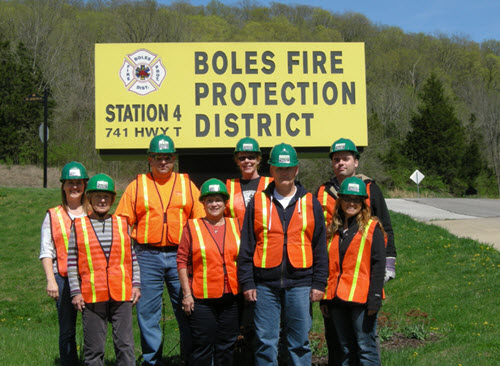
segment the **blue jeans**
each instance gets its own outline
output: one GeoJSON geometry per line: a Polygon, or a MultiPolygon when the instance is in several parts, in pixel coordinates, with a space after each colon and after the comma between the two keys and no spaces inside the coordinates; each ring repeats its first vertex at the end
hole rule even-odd
{"type": "Polygon", "coordinates": [[[286,345],[289,365],[311,365],[311,353],[308,336],[312,323],[311,305],[309,300],[310,286],[291,288],[273,288],[258,283],[257,288],[257,299],[254,310],[254,319],[256,330],[256,337],[255,360],[256,365],[278,365],[278,345],[280,330],[280,320],[283,320],[283,330],[286,335],[286,345]]]}
{"type": "Polygon", "coordinates": [[[366,306],[362,305],[355,305],[347,303],[333,303],[329,305],[330,322],[332,320],[342,351],[342,365],[348,366],[351,365],[360,365],[381,366],[380,359],[377,345],[376,334],[377,314],[370,316],[366,316],[366,306]]]}
{"type": "Polygon", "coordinates": [[[59,331],[59,343],[60,365],[65,366],[79,365],[76,343],[75,339],[76,327],[77,311],[74,307],[71,301],[70,290],[67,276],[66,278],[59,274],[55,274],[55,279],[58,286],[59,298],[56,304],[58,313],[59,331]]]}
{"type": "Polygon", "coordinates": [[[173,310],[177,320],[180,334],[181,356],[182,360],[187,360],[191,351],[191,335],[188,320],[181,308],[182,304],[182,297],[181,288],[178,276],[176,259],[178,254],[174,251],[168,252],[163,252],[153,249],[143,249],[140,245],[136,245],[135,249],[140,268],[141,276],[141,297],[137,305],[137,315],[141,336],[142,353],[145,364],[149,364],[154,365],[162,359],[162,331],[160,323],[162,310],[162,297],[165,283],[167,287],[173,310]]]}

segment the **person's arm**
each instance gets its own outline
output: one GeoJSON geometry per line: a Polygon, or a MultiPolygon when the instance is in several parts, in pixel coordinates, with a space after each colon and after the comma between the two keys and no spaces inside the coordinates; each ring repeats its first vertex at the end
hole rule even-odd
{"type": "Polygon", "coordinates": [[[178,273],[182,291],[182,308],[186,315],[190,315],[194,308],[194,299],[192,294],[192,290],[190,286],[189,275],[189,269],[191,262],[191,242],[192,244],[191,234],[187,224],[183,230],[177,253],[177,265],[178,273]]]}
{"type": "Polygon", "coordinates": [[[387,257],[396,257],[397,255],[394,240],[394,232],[392,226],[390,215],[389,211],[382,193],[380,189],[376,183],[372,182],[370,185],[370,202],[372,211],[372,215],[377,217],[380,221],[388,237],[387,243],[386,254],[387,257]]]}
{"type": "Polygon", "coordinates": [[[54,271],[53,266],[53,262],[56,257],[55,246],[53,242],[52,237],[50,221],[50,217],[49,213],[47,213],[42,224],[41,233],[41,245],[40,254],[39,258],[41,259],[43,269],[46,277],[47,283],[46,289],[48,296],[58,301],[59,296],[59,292],[57,283],[55,279],[54,271]]]}
{"type": "Polygon", "coordinates": [[[129,227],[133,227],[137,220],[135,206],[136,195],[136,191],[137,185],[136,180],[133,180],[127,187],[118,204],[114,214],[118,216],[126,217],[129,227]]]}
{"type": "Polygon", "coordinates": [[[140,273],[140,269],[139,265],[133,245],[131,248],[132,254],[132,295],[131,302],[132,300],[132,305],[135,306],[139,300],[141,296],[141,290],[140,273]]]}
{"type": "Polygon", "coordinates": [[[312,246],[313,254],[313,277],[311,293],[311,301],[314,302],[321,300],[323,297],[328,276],[328,255],[326,243],[326,230],[322,208],[318,200],[313,195],[313,210],[315,222],[315,226],[313,234],[312,246]]]}
{"type": "Polygon", "coordinates": [[[382,292],[384,284],[385,262],[385,244],[384,237],[381,230],[377,224],[377,226],[374,231],[371,252],[371,264],[370,283],[367,302],[368,315],[374,315],[380,308],[382,304],[382,292]]]}
{"type": "Polygon", "coordinates": [[[384,282],[386,283],[395,278],[396,274],[395,264],[397,252],[396,251],[394,239],[394,234],[389,211],[382,193],[380,189],[374,181],[370,185],[370,198],[372,210],[372,214],[377,217],[378,217],[387,235],[386,258],[386,265],[384,282]]]}
{"type": "Polygon", "coordinates": [[[70,236],[68,242],[68,263],[67,267],[68,271],[68,280],[70,288],[70,295],[72,298],[72,303],[77,311],[82,312],[85,307],[85,303],[82,296],[81,292],[79,275],[78,264],[78,253],[76,243],[75,225],[72,224],[70,236]]]}
{"type": "Polygon", "coordinates": [[[254,230],[254,204],[255,196],[250,201],[247,207],[241,232],[240,250],[239,250],[237,271],[238,273],[238,279],[242,291],[246,300],[249,301],[257,301],[256,292],[256,287],[254,279],[254,273],[253,258],[256,244],[256,240],[254,230]]]}

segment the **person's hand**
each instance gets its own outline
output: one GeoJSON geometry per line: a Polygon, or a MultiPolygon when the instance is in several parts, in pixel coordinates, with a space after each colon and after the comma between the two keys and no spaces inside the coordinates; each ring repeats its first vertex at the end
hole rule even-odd
{"type": "Polygon", "coordinates": [[[367,310],[366,314],[368,315],[366,316],[372,316],[376,314],[377,312],[377,310],[367,310]]]}
{"type": "Polygon", "coordinates": [[[324,293],[325,292],[321,291],[315,289],[311,289],[310,294],[310,302],[317,302],[323,299],[324,293]]]}
{"type": "Polygon", "coordinates": [[[135,306],[139,300],[141,296],[141,292],[139,288],[133,287],[132,290],[132,297],[131,302],[132,300],[132,305],[135,306]]]}
{"type": "Polygon", "coordinates": [[[53,281],[48,281],[47,283],[47,287],[46,289],[48,296],[56,300],[56,302],[59,298],[59,294],[57,282],[55,280],[53,281]]]}
{"type": "Polygon", "coordinates": [[[244,297],[246,301],[252,302],[256,302],[257,300],[256,289],[251,289],[243,292],[244,296],[244,297]]]}
{"type": "Polygon", "coordinates": [[[320,310],[322,314],[325,318],[329,318],[330,316],[328,308],[329,307],[325,304],[320,304],[320,310]]]}
{"type": "Polygon", "coordinates": [[[72,304],[74,305],[75,309],[81,312],[85,309],[85,303],[82,295],[80,294],[76,294],[72,299],[72,304]]]}
{"type": "Polygon", "coordinates": [[[189,316],[194,310],[194,300],[192,294],[191,294],[188,296],[183,298],[182,303],[182,309],[185,313],[185,314],[189,316]]]}
{"type": "Polygon", "coordinates": [[[396,274],[395,265],[395,257],[387,257],[386,260],[386,264],[384,280],[384,285],[391,280],[395,278],[396,274]]]}

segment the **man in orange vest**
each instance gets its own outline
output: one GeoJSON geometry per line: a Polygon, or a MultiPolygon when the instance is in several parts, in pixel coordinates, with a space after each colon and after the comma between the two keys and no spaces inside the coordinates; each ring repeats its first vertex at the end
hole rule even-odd
{"type": "Polygon", "coordinates": [[[163,340],[160,324],[162,308],[162,298],[164,283],[166,284],[173,309],[179,326],[181,350],[181,359],[187,360],[190,352],[191,340],[189,325],[186,316],[182,310],[182,293],[177,271],[177,250],[183,228],[188,219],[204,217],[204,210],[199,200],[199,191],[186,174],[173,172],[176,151],[172,139],[164,134],[153,137],[150,143],[148,160],[152,171],[147,174],[141,174],[129,184],[116,209],[116,214],[125,217],[132,228],[131,236],[135,242],[135,248],[141,270],[141,281],[142,297],[137,306],[137,314],[141,335],[143,365],[161,365],[163,340]]]}
{"type": "Polygon", "coordinates": [[[273,148],[270,155],[271,175],[274,179],[264,191],[256,193],[247,208],[241,235],[241,243],[238,261],[238,279],[246,300],[255,303],[254,312],[254,321],[256,329],[255,364],[260,365],[277,364],[280,323],[281,318],[288,352],[287,365],[311,365],[311,353],[308,337],[312,322],[311,311],[311,303],[321,300],[324,294],[328,272],[328,264],[325,227],[321,206],[317,199],[295,180],[298,173],[298,161],[296,151],[292,146],[282,143],[273,148]]]}
{"type": "MultiPolygon", "coordinates": [[[[363,180],[366,186],[368,196],[367,203],[371,210],[371,214],[379,219],[387,235],[386,259],[385,284],[396,276],[395,268],[396,252],[394,241],[394,233],[392,227],[389,211],[382,193],[380,189],[373,179],[361,174],[356,174],[356,169],[358,166],[360,155],[355,145],[350,139],[340,138],[333,143],[329,154],[332,164],[332,168],[335,175],[331,180],[321,185],[316,193],[316,195],[323,208],[325,222],[327,226],[331,220],[340,187],[343,181],[347,178],[355,176],[363,180]]],[[[325,335],[328,345],[330,355],[329,362],[329,366],[339,365],[340,362],[335,355],[339,355],[339,351],[335,352],[338,347],[337,337],[325,321],[325,335]]]]}
{"type": "Polygon", "coordinates": [[[97,174],[89,180],[86,191],[93,212],[87,217],[75,218],[68,244],[68,276],[73,304],[78,311],[82,312],[82,321],[84,336],[84,347],[85,365],[103,365],[108,321],[112,322],[113,332],[113,341],[116,354],[116,365],[129,366],[135,365],[135,357],[132,320],[132,308],[140,298],[140,271],[128,232],[128,226],[125,219],[108,213],[116,195],[114,183],[110,177],[104,174],[97,174]]]}

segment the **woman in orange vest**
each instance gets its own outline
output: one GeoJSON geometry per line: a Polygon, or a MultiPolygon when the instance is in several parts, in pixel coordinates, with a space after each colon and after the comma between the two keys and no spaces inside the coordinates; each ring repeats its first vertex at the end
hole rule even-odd
{"type": "Polygon", "coordinates": [[[205,217],[200,219],[190,219],[184,228],[177,255],[178,272],[183,294],[182,308],[188,317],[192,335],[193,346],[189,364],[195,365],[222,366],[232,365],[235,343],[239,333],[238,308],[238,287],[236,263],[239,249],[240,237],[240,226],[237,219],[224,217],[224,209],[229,196],[225,186],[219,179],[209,179],[202,185],[200,198],[206,213],[205,217]]]}
{"type": "Polygon", "coordinates": [[[48,210],[42,225],[41,234],[41,246],[40,257],[46,277],[47,283],[46,291],[49,297],[55,299],[58,313],[59,331],[59,345],[60,365],[78,365],[78,359],[75,336],[77,312],[71,303],[70,291],[67,274],[67,256],[68,242],[72,221],[76,218],[86,216],[86,201],[85,190],[88,178],[85,167],[80,163],[73,161],[63,167],[60,180],[62,201],[61,205],[52,208],[48,210]]]}
{"type": "Polygon", "coordinates": [[[376,339],[376,332],[377,314],[382,304],[385,267],[385,234],[381,225],[377,218],[371,216],[370,208],[366,204],[366,186],[362,180],[356,177],[345,178],[342,183],[339,196],[334,209],[332,220],[327,229],[327,242],[329,257],[329,276],[325,296],[326,301],[322,302],[321,309],[326,321],[334,328],[341,346],[340,365],[381,365],[379,351],[376,339]]]}
{"type": "Polygon", "coordinates": [[[86,192],[92,211],[89,216],[75,219],[71,232],[68,250],[68,274],[73,306],[82,313],[82,321],[84,337],[84,365],[103,365],[108,321],[113,325],[113,340],[116,356],[116,365],[131,366],[135,365],[135,355],[132,322],[132,308],[140,298],[140,279],[139,266],[131,243],[126,219],[109,213],[116,196],[114,181],[106,174],[97,174],[89,180],[86,192]]]}
{"type": "Polygon", "coordinates": [[[269,177],[263,177],[259,175],[258,169],[262,158],[260,149],[256,140],[249,137],[245,137],[238,141],[234,153],[234,159],[241,173],[241,178],[231,179],[227,179],[226,186],[229,196],[226,206],[225,216],[228,217],[238,218],[241,227],[242,226],[245,213],[246,207],[256,192],[263,191],[273,179],[269,177]]]}

